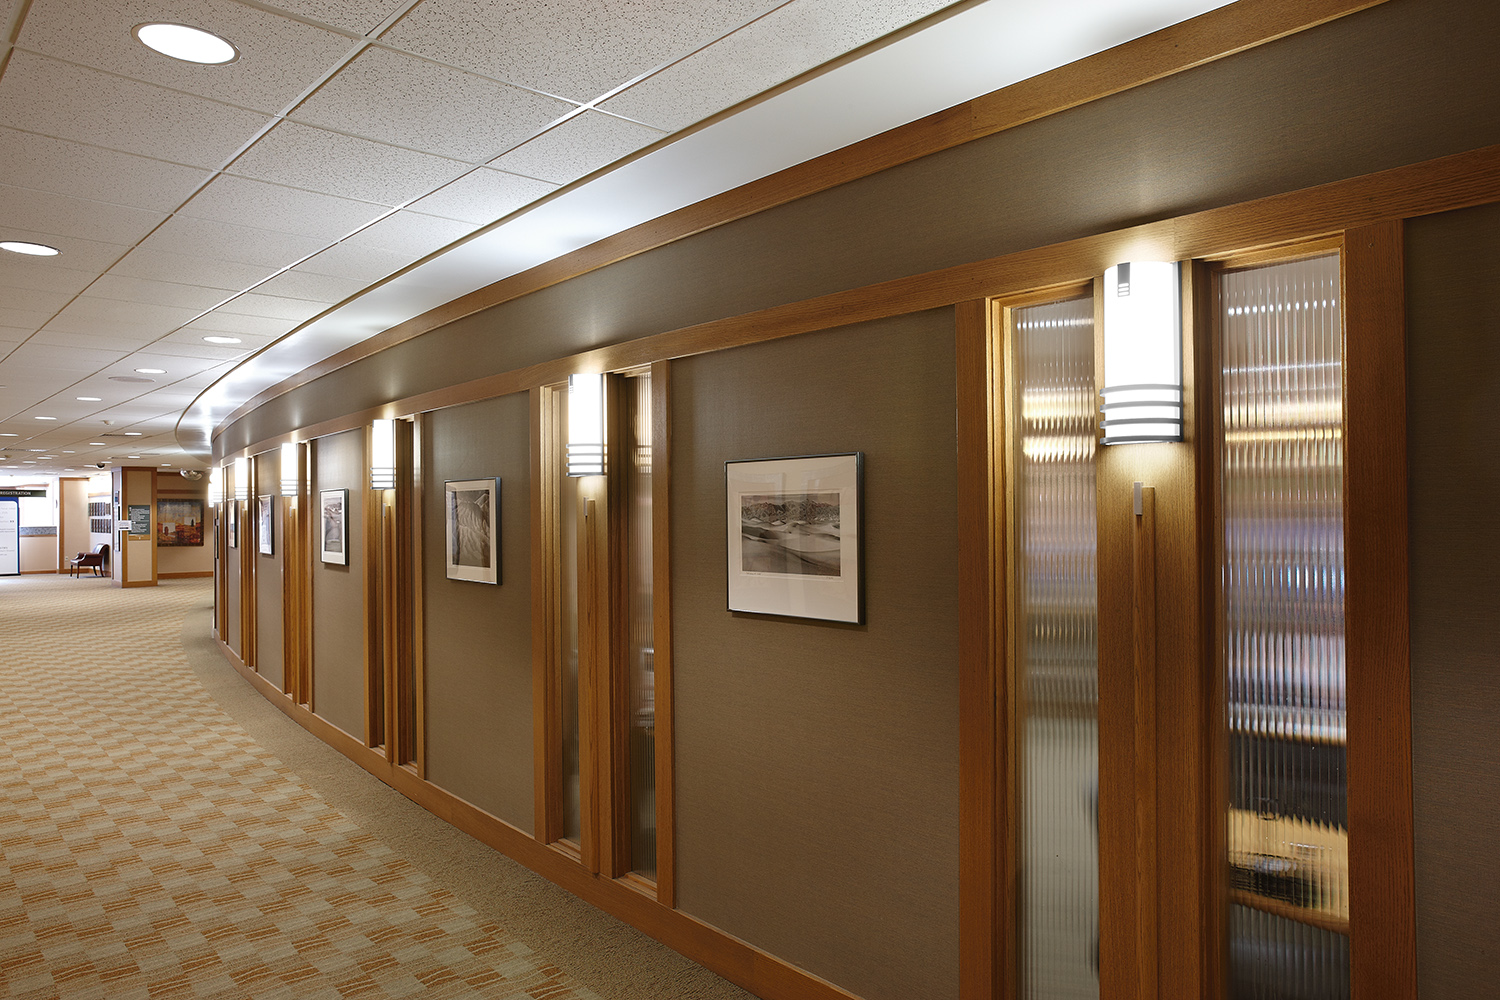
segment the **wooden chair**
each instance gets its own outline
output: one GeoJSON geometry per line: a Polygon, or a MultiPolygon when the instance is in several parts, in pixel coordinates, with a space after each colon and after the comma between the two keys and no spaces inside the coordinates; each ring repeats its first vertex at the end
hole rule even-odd
{"type": "Polygon", "coordinates": [[[92,553],[80,553],[70,562],[69,567],[70,576],[75,576],[82,568],[92,568],[96,576],[106,575],[104,569],[108,564],[110,545],[102,542],[92,553]]]}

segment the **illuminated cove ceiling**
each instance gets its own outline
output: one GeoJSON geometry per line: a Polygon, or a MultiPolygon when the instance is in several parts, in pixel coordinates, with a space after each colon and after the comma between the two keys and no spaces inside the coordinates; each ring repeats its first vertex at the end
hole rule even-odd
{"type": "Polygon", "coordinates": [[[0,252],[0,476],[82,474],[102,463],[204,468],[212,431],[240,404],[289,375],[449,300],[648,220],[942,109],[1223,5],[1225,0],[970,0],[650,0],[281,0],[0,0],[0,239],[57,248],[51,257],[0,252]],[[190,23],[231,41],[239,58],[219,67],[183,63],[144,48],[131,31],[146,22],[190,23]]]}

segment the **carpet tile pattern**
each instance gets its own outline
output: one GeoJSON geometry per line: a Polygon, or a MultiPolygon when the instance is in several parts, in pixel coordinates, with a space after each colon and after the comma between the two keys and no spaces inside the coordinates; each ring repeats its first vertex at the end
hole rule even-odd
{"type": "Polygon", "coordinates": [[[220,709],[185,666],[179,633],[185,613],[212,600],[207,580],[164,581],[160,588],[114,589],[107,580],[31,577],[0,579],[0,997],[139,1000],[191,998],[530,998],[536,1000],[598,999],[346,819],[250,737],[220,709]]]}

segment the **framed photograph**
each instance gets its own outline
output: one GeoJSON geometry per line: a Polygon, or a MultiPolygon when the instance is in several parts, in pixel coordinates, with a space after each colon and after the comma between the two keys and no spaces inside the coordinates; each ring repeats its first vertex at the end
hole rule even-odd
{"type": "Polygon", "coordinates": [[[204,545],[204,501],[200,499],[183,500],[173,499],[165,499],[157,501],[157,528],[156,543],[158,547],[199,546],[204,545]]]}
{"type": "Polygon", "coordinates": [[[446,575],[449,579],[495,584],[500,583],[499,507],[501,479],[462,480],[445,482],[445,509],[446,575]]]}
{"type": "Polygon", "coordinates": [[[726,462],[728,610],[856,623],[864,623],[862,575],[862,453],[855,453],[726,462]]]}
{"type": "Polygon", "coordinates": [[[237,547],[237,543],[239,516],[238,517],[239,504],[237,500],[229,499],[226,504],[227,510],[226,520],[227,526],[227,539],[229,547],[237,547]]]}
{"type": "Polygon", "coordinates": [[[320,490],[321,561],[325,563],[348,566],[348,543],[347,520],[348,490],[344,489],[320,490]]]}
{"type": "Polygon", "coordinates": [[[260,553],[266,555],[274,555],[274,495],[265,495],[257,497],[258,545],[260,553]]]}

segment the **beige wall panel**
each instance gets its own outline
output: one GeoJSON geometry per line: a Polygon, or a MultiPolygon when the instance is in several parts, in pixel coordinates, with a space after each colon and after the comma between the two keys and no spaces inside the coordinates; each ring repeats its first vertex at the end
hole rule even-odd
{"type": "Polygon", "coordinates": [[[370,473],[365,456],[365,430],[361,428],[314,441],[316,475],[309,495],[314,506],[312,545],[319,546],[319,490],[348,488],[347,527],[349,563],[346,567],[322,562],[314,551],[312,597],[313,674],[314,704],[318,715],[361,740],[365,738],[364,593],[364,513],[370,473]]]}
{"type": "Polygon", "coordinates": [[[155,550],[155,501],[154,497],[155,473],[153,469],[125,468],[123,474],[122,517],[129,519],[128,507],[135,505],[149,505],[151,512],[151,532],[142,539],[127,535],[125,545],[127,550],[125,583],[130,584],[149,583],[155,580],[154,554],[155,550]]]}
{"type": "Polygon", "coordinates": [[[19,553],[21,573],[52,573],[58,571],[57,544],[57,537],[54,533],[46,535],[29,535],[21,537],[19,553]]]}
{"type": "Polygon", "coordinates": [[[451,325],[273,401],[228,429],[218,446],[229,451],[285,431],[412,394],[586,349],[807,297],[1411,163],[1500,141],[1492,97],[1500,90],[1500,61],[1492,57],[1493,40],[1500,35],[1500,5],[1488,0],[1393,0],[1380,6],[1260,48],[845,185],[644,254],[451,325]]]}
{"type": "Polygon", "coordinates": [[[958,734],[956,461],[953,314],[942,309],[688,359],[673,367],[673,564],[679,908],[871,1000],[956,996],[958,971],[958,734]],[[726,612],[725,460],[863,450],[867,625],[856,626],[726,612]]]}
{"type": "Polygon", "coordinates": [[[534,827],[530,543],[529,397],[524,393],[430,413],[422,464],[424,471],[422,519],[424,561],[427,776],[432,782],[529,833],[534,827]],[[501,583],[492,585],[446,579],[444,481],[500,477],[500,518],[501,583]]]}
{"type": "Polygon", "coordinates": [[[92,550],[88,512],[88,480],[82,479],[60,478],[59,483],[61,494],[59,512],[59,523],[61,568],[66,568],[68,562],[80,552],[88,552],[92,550]]]}
{"type": "Polygon", "coordinates": [[[1493,459],[1493,422],[1500,376],[1500,331],[1496,328],[1494,297],[1500,286],[1500,204],[1411,221],[1407,239],[1412,691],[1419,984],[1422,997],[1475,998],[1491,996],[1500,977],[1500,953],[1493,936],[1500,923],[1500,871],[1496,865],[1496,831],[1500,829],[1500,740],[1495,737],[1500,713],[1500,616],[1500,525],[1495,516],[1495,498],[1500,495],[1500,468],[1493,459]]]}
{"type": "Polygon", "coordinates": [[[252,516],[257,510],[255,497],[268,495],[272,497],[273,511],[273,555],[260,554],[258,544],[255,557],[258,561],[256,572],[257,616],[256,666],[260,673],[279,688],[285,690],[283,636],[283,552],[285,499],[279,496],[279,455],[275,452],[269,452],[255,459],[255,484],[251,505],[252,516]]]}

